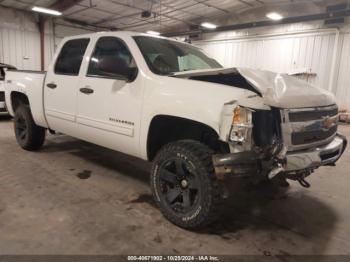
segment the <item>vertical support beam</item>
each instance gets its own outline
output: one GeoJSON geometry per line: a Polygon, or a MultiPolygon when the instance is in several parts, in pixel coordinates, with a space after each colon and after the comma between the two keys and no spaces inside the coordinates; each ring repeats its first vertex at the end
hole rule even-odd
{"type": "Polygon", "coordinates": [[[339,67],[339,54],[338,50],[340,49],[340,43],[341,45],[340,38],[340,29],[337,28],[336,31],[334,47],[333,51],[331,68],[329,81],[328,90],[334,93],[334,95],[337,87],[336,84],[337,77],[336,74],[338,73],[339,67]]]}
{"type": "Polygon", "coordinates": [[[39,18],[39,22],[38,22],[40,34],[40,51],[41,71],[44,71],[45,69],[45,21],[46,19],[42,16],[40,14],[39,18]]]}
{"type": "MultiPolygon", "coordinates": [[[[40,33],[40,45],[41,65],[41,71],[45,71],[45,23],[48,19],[48,16],[39,15],[39,20],[38,24],[40,33]]],[[[51,9],[54,9],[62,12],[83,1],[84,0],[57,0],[56,3],[50,6],[51,9]]]]}
{"type": "Polygon", "coordinates": [[[52,19],[52,26],[53,40],[54,46],[54,50],[55,52],[57,48],[56,37],[56,20],[54,19],[52,19]]]}

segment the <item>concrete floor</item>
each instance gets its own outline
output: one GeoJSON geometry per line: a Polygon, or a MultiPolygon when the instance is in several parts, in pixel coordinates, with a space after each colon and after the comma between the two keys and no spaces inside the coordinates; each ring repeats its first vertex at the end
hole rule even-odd
{"type": "MultiPolygon", "coordinates": [[[[15,140],[10,119],[0,118],[0,254],[195,254],[239,254],[270,255],[307,254],[350,254],[350,154],[349,149],[335,168],[325,167],[318,170],[308,180],[312,185],[311,189],[304,189],[293,181],[289,190],[275,194],[271,188],[254,188],[246,186],[234,192],[234,196],[228,205],[221,220],[211,227],[196,233],[183,230],[167,222],[153,204],[148,183],[148,163],[65,136],[50,136],[42,151],[34,153],[21,150],[15,140]]],[[[342,126],[339,130],[350,138],[350,126],[342,126]]]]}

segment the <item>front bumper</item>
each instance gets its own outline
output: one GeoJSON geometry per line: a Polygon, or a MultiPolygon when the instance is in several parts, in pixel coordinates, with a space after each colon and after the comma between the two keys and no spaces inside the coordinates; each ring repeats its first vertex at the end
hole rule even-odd
{"type": "Polygon", "coordinates": [[[293,172],[297,171],[317,168],[321,166],[331,165],[335,163],[341,156],[345,150],[347,145],[347,139],[341,135],[337,135],[329,144],[322,146],[318,147],[315,149],[309,151],[305,151],[289,153],[286,155],[287,163],[285,169],[286,172],[293,172]]]}
{"type": "MultiPolygon", "coordinates": [[[[343,136],[337,134],[335,138],[328,144],[311,149],[294,152],[289,152],[286,154],[285,163],[283,167],[283,172],[287,174],[290,173],[298,173],[313,170],[321,166],[334,165],[341,156],[345,150],[347,145],[347,139],[343,136]]],[[[232,175],[236,177],[251,176],[258,173],[258,169],[265,165],[260,164],[263,158],[262,156],[253,152],[243,152],[239,153],[220,155],[213,155],[213,163],[217,178],[222,179],[227,175],[232,175]]],[[[273,168],[271,165],[271,171],[273,168]]]]}

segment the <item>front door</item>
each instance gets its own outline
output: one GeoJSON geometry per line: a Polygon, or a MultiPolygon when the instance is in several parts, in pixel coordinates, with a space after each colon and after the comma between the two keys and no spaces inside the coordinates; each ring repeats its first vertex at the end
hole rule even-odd
{"type": "Polygon", "coordinates": [[[80,39],[68,40],[63,46],[55,62],[50,67],[47,74],[44,85],[44,104],[46,118],[50,128],[57,131],[70,135],[75,135],[76,127],[77,91],[77,86],[79,82],[79,73],[84,55],[90,40],[89,38],[84,38],[80,39]]]}
{"type": "Polygon", "coordinates": [[[135,155],[139,155],[139,140],[140,120],[142,100],[142,80],[137,75],[136,65],[131,53],[124,42],[117,37],[99,37],[94,49],[87,65],[86,74],[83,81],[79,83],[78,94],[78,104],[77,121],[79,128],[79,137],[91,142],[119,151],[129,154],[135,155]],[[109,66],[116,69],[121,60],[129,68],[135,69],[135,75],[132,80],[121,79],[120,75],[116,75],[101,70],[101,61],[107,58],[109,61],[109,66]]]}

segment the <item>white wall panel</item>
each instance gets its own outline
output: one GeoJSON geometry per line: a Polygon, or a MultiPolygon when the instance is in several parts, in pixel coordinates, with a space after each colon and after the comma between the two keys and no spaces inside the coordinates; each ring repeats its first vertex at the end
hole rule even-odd
{"type": "Polygon", "coordinates": [[[343,36],[343,39],[341,49],[341,55],[339,71],[339,75],[337,81],[337,88],[335,92],[339,102],[341,106],[346,107],[349,111],[350,109],[350,34],[348,33],[343,36]]]}
{"type": "MultiPolygon", "coordinates": [[[[36,20],[32,14],[7,8],[0,7],[0,62],[10,64],[15,66],[19,69],[30,70],[41,70],[40,47],[40,35],[36,20]]],[[[86,33],[90,33],[92,32],[78,28],[72,28],[65,26],[57,26],[55,32],[58,35],[54,38],[52,22],[47,22],[45,28],[45,39],[44,43],[45,47],[45,68],[47,68],[55,51],[55,44],[58,45],[61,40],[66,36],[81,34],[86,33]]]]}
{"type": "Polygon", "coordinates": [[[307,70],[311,72],[316,73],[316,77],[310,77],[308,81],[318,86],[327,89],[329,81],[329,74],[327,74],[330,70],[335,39],[335,33],[327,33],[297,34],[266,37],[254,37],[226,40],[200,41],[195,43],[216,59],[226,67],[244,67],[274,71],[274,72],[287,73],[293,72],[296,70],[307,70]]]}
{"type": "Polygon", "coordinates": [[[22,12],[7,8],[0,8],[0,62],[11,64],[21,69],[40,70],[40,38],[38,29],[34,17],[28,13],[22,12]]]}
{"type": "Polygon", "coordinates": [[[340,59],[335,59],[335,80],[331,89],[335,95],[341,107],[344,107],[350,110],[350,36],[345,26],[340,34],[338,45],[336,42],[336,30],[332,29],[319,29],[317,23],[311,23],[307,26],[299,24],[246,31],[227,32],[206,34],[204,40],[193,43],[200,47],[226,67],[245,67],[257,69],[268,70],[283,73],[287,73],[306,70],[317,75],[303,78],[314,85],[325,89],[329,89],[332,68],[333,56],[340,59]],[[305,28],[308,30],[300,31],[305,28]],[[337,53],[333,52],[338,49],[337,53]]]}
{"type": "MultiPolygon", "coordinates": [[[[194,42],[226,67],[247,67],[274,71],[284,73],[288,73],[297,70],[309,70],[317,75],[307,79],[310,83],[328,90],[335,46],[336,34],[334,30],[321,29],[323,23],[317,22],[304,23],[237,31],[204,34],[205,40],[194,42]]],[[[34,16],[28,13],[0,7],[0,62],[12,64],[20,69],[40,70],[40,34],[34,16]]],[[[350,109],[350,34],[342,32],[340,36],[338,58],[336,65],[334,86],[332,90],[335,94],[340,104],[350,109]]],[[[65,25],[57,25],[53,31],[52,23],[47,23],[45,35],[45,67],[47,67],[55,51],[55,48],[65,36],[90,33],[90,31],[65,25]]]]}

